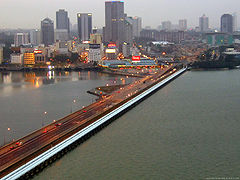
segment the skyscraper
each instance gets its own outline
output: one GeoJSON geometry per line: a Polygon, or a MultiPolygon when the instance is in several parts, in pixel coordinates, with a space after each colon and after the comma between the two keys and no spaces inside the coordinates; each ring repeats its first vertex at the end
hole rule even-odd
{"type": "Polygon", "coordinates": [[[187,30],[187,20],[186,19],[182,19],[180,20],[179,21],[179,29],[183,31],[187,30]]]}
{"type": "Polygon", "coordinates": [[[31,30],[30,33],[30,43],[33,45],[37,45],[41,44],[41,31],[37,29],[33,29],[35,30],[31,30]]]}
{"type": "Polygon", "coordinates": [[[121,49],[121,46],[124,40],[124,2],[122,1],[106,1],[105,4],[105,20],[104,37],[104,41],[107,42],[112,42],[110,41],[116,42],[117,46],[121,49]]]}
{"type": "Polygon", "coordinates": [[[232,17],[233,15],[233,32],[237,31],[238,29],[238,25],[237,20],[238,22],[237,13],[233,13],[232,17]]]}
{"type": "Polygon", "coordinates": [[[142,18],[140,17],[135,17],[131,18],[133,19],[132,26],[133,24],[133,37],[140,37],[140,33],[142,29],[142,18]]]}
{"type": "Polygon", "coordinates": [[[3,47],[0,46],[0,64],[2,64],[3,60],[3,47]]]}
{"type": "Polygon", "coordinates": [[[205,32],[209,30],[209,19],[210,18],[206,17],[205,13],[203,16],[199,18],[199,24],[200,32],[205,32]]]}
{"type": "Polygon", "coordinates": [[[60,10],[56,12],[56,29],[67,29],[69,33],[70,30],[69,25],[70,24],[68,16],[68,12],[63,9],[60,9],[60,10]]]}
{"type": "Polygon", "coordinates": [[[41,34],[42,42],[45,46],[52,45],[54,42],[54,24],[52,20],[48,18],[46,18],[42,21],[41,22],[41,34]]]}
{"type": "Polygon", "coordinates": [[[221,16],[221,32],[230,33],[234,32],[233,31],[233,16],[230,14],[225,14],[221,16]]]}
{"type": "Polygon", "coordinates": [[[29,44],[29,34],[27,33],[16,33],[14,37],[14,43],[16,47],[20,46],[21,45],[29,44]]]}
{"type": "Polygon", "coordinates": [[[90,13],[79,13],[77,14],[78,28],[78,32],[79,38],[81,41],[85,41],[90,39],[90,35],[92,32],[92,14],[90,13]]]}

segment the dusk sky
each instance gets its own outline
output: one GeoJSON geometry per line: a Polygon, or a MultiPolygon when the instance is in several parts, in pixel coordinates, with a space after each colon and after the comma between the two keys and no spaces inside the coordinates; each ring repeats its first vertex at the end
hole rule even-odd
{"type": "MultiPolygon", "coordinates": [[[[218,0],[125,0],[125,12],[130,16],[138,16],[143,18],[143,27],[148,26],[155,28],[163,21],[170,20],[173,24],[177,24],[179,19],[188,19],[188,27],[193,27],[198,26],[199,17],[205,14],[209,17],[210,28],[219,27],[221,15],[225,13],[233,13],[235,12],[240,15],[240,0],[224,0],[226,1],[218,0]]],[[[71,23],[76,25],[76,13],[87,12],[93,13],[93,26],[100,28],[104,27],[105,0],[1,0],[0,7],[0,29],[5,28],[40,28],[40,21],[46,17],[48,17],[55,21],[56,11],[59,9],[64,9],[68,11],[71,23]]],[[[238,19],[238,25],[240,25],[240,17],[238,19]]]]}

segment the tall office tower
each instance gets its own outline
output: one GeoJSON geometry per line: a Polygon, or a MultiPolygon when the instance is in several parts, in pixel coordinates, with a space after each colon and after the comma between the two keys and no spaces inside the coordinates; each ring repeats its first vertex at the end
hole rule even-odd
{"type": "Polygon", "coordinates": [[[120,49],[121,52],[121,47],[124,40],[124,2],[122,1],[106,1],[105,4],[105,16],[104,41],[107,42],[115,42],[120,49]]]}
{"type": "Polygon", "coordinates": [[[237,20],[238,22],[237,13],[233,13],[232,17],[233,15],[233,32],[237,31],[238,29],[238,25],[237,20]]]}
{"type": "Polygon", "coordinates": [[[55,42],[60,41],[68,41],[69,39],[69,34],[67,29],[57,29],[55,30],[55,34],[54,38],[55,42]]]}
{"type": "Polygon", "coordinates": [[[209,19],[210,18],[206,17],[205,13],[203,16],[199,18],[199,24],[200,32],[207,32],[209,29],[209,19]]]}
{"type": "Polygon", "coordinates": [[[183,31],[186,31],[187,29],[187,20],[186,19],[183,19],[179,20],[179,29],[183,31]]]}
{"type": "Polygon", "coordinates": [[[60,9],[60,10],[56,12],[56,29],[66,29],[68,32],[69,34],[70,30],[70,24],[68,14],[68,12],[63,9],[60,9]]]}
{"type": "Polygon", "coordinates": [[[127,17],[127,15],[125,15],[124,28],[124,43],[127,44],[125,43],[129,44],[130,47],[133,43],[133,21],[132,17],[127,17]]]}
{"type": "Polygon", "coordinates": [[[225,14],[221,16],[221,32],[230,33],[234,32],[233,31],[233,16],[229,14],[225,14]]]}
{"type": "Polygon", "coordinates": [[[92,32],[92,14],[90,13],[78,13],[77,16],[78,27],[78,31],[79,39],[82,41],[86,41],[90,39],[90,35],[92,32]]]}
{"type": "Polygon", "coordinates": [[[52,20],[48,18],[46,18],[42,21],[41,22],[41,34],[42,42],[45,46],[52,45],[54,42],[54,24],[52,20]]]}
{"type": "Polygon", "coordinates": [[[0,64],[2,64],[3,60],[3,47],[0,46],[0,64]]]}
{"type": "Polygon", "coordinates": [[[170,21],[166,21],[162,22],[162,29],[165,30],[171,30],[172,29],[172,25],[170,21]]]}
{"type": "Polygon", "coordinates": [[[19,45],[29,44],[29,34],[27,33],[16,33],[14,37],[14,43],[16,47],[21,46],[19,45]]]}
{"type": "Polygon", "coordinates": [[[133,24],[133,37],[140,37],[140,33],[142,29],[142,18],[140,17],[135,17],[131,18],[133,19],[132,26],[133,24]]]}
{"type": "Polygon", "coordinates": [[[31,30],[30,33],[30,42],[31,44],[36,46],[40,44],[41,44],[41,31],[37,29],[33,29],[35,30],[31,30]]]}

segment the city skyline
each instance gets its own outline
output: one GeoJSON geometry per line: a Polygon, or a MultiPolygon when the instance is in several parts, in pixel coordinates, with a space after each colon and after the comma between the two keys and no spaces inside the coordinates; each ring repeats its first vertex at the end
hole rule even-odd
{"type": "MultiPolygon", "coordinates": [[[[239,15],[239,8],[240,2],[235,0],[219,3],[219,1],[213,0],[210,2],[206,0],[195,2],[187,2],[187,0],[172,0],[170,4],[169,1],[164,1],[152,0],[150,4],[148,1],[130,0],[132,1],[124,1],[125,5],[125,12],[130,16],[135,16],[142,17],[143,21],[143,27],[148,26],[155,28],[160,25],[162,21],[170,21],[174,24],[178,24],[179,19],[187,19],[189,28],[198,26],[198,18],[204,14],[209,17],[209,24],[210,28],[219,28],[221,15],[228,13],[231,14],[235,12],[239,15]],[[186,8],[186,4],[191,8],[186,8]],[[158,16],[155,15],[157,11],[158,16]]],[[[73,24],[77,24],[76,14],[89,12],[93,14],[93,25],[101,29],[105,23],[105,7],[105,0],[97,0],[87,1],[83,0],[79,1],[75,0],[61,0],[61,2],[53,0],[51,4],[46,0],[39,1],[38,3],[27,0],[22,0],[20,4],[17,0],[8,1],[4,0],[1,2],[0,13],[1,17],[0,22],[0,29],[11,28],[20,28],[25,29],[40,28],[40,21],[45,18],[48,17],[53,20],[56,28],[56,12],[60,9],[65,9],[69,14],[70,22],[73,24]],[[9,14],[9,9],[14,13],[9,14]],[[79,3],[79,6],[75,5],[79,3]],[[14,17],[17,15],[18,18],[14,17]]]]}

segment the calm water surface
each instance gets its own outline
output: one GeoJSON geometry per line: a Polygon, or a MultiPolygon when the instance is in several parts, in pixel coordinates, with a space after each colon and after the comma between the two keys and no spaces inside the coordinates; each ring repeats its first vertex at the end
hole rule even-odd
{"type": "MultiPolygon", "coordinates": [[[[239,121],[240,113],[239,109],[240,105],[240,70],[232,70],[230,71],[199,71],[187,72],[154,94],[150,97],[115,121],[84,143],[47,168],[41,173],[34,177],[35,180],[46,179],[55,179],[59,180],[72,179],[140,179],[173,180],[190,180],[212,178],[240,178],[240,125],[239,121]]],[[[52,111],[57,107],[54,103],[58,99],[67,96],[65,92],[72,91],[76,97],[80,92],[75,92],[79,85],[79,81],[73,82],[66,81],[66,82],[51,86],[43,86],[47,91],[35,92],[38,97],[36,101],[46,105],[52,111]],[[41,99],[49,94],[56,94],[54,99],[51,95],[44,101],[41,99]],[[49,105],[50,99],[53,104],[49,105]]],[[[8,106],[7,100],[5,104],[1,103],[1,109],[8,106]]],[[[15,109],[5,115],[16,114],[15,109]]],[[[26,107],[19,107],[26,113],[28,112],[26,107]]],[[[20,116],[21,112],[17,112],[16,117],[20,116]]],[[[33,92],[38,91],[38,89],[32,89],[33,92]]],[[[65,104],[63,98],[61,105],[65,104]]],[[[81,95],[79,99],[85,97],[81,95]]],[[[15,103],[13,99],[11,103],[15,103]]]]}
{"type": "Polygon", "coordinates": [[[67,115],[72,111],[78,110],[96,100],[95,96],[87,94],[86,91],[87,91],[98,86],[118,84],[123,84],[132,82],[135,78],[126,78],[94,72],[86,71],[84,72],[30,72],[26,73],[22,72],[16,72],[4,73],[0,72],[0,145],[4,145],[4,137],[6,142],[9,142],[13,139],[19,138],[32,132],[37,129],[41,128],[42,124],[46,125],[52,122],[67,115]],[[9,127],[11,131],[7,131],[9,127]]]}

